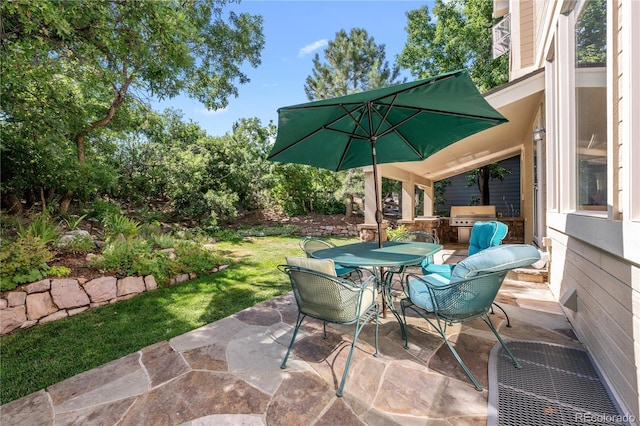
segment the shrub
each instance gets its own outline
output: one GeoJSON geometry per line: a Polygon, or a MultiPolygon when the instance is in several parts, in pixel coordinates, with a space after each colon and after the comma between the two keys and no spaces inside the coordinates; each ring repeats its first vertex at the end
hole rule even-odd
{"type": "Polygon", "coordinates": [[[153,251],[151,242],[149,241],[137,238],[132,238],[124,241],[120,240],[114,240],[106,245],[101,256],[96,257],[91,263],[91,265],[123,276],[138,275],[153,275],[159,284],[168,284],[169,278],[177,273],[175,265],[164,252],[153,251]]]}
{"type": "Polygon", "coordinates": [[[29,235],[19,237],[16,241],[10,242],[3,239],[0,243],[0,290],[6,291],[14,289],[19,284],[28,283],[36,281],[45,277],[49,268],[46,263],[53,258],[53,253],[47,248],[46,243],[39,238],[29,235]]]}
{"type": "Polygon", "coordinates": [[[176,243],[176,239],[170,235],[166,234],[163,234],[159,235],[153,236],[152,241],[155,247],[162,248],[160,249],[165,249],[174,247],[176,243]]]}
{"type": "Polygon", "coordinates": [[[206,249],[199,244],[184,241],[178,243],[175,248],[175,252],[177,256],[176,262],[177,261],[180,272],[193,272],[199,275],[202,275],[211,272],[212,269],[223,263],[223,258],[214,251],[206,249]]]}
{"type": "Polygon", "coordinates": [[[95,248],[95,244],[91,236],[81,234],[77,234],[67,239],[66,235],[58,246],[62,250],[73,253],[86,253],[90,252],[95,248]]]}
{"type": "Polygon", "coordinates": [[[69,276],[72,272],[70,268],[62,266],[52,266],[47,273],[47,276],[52,277],[60,278],[61,277],[69,276]]]}
{"type": "Polygon", "coordinates": [[[107,239],[114,239],[121,235],[128,239],[138,236],[140,228],[140,223],[121,214],[113,214],[106,216],[103,220],[103,225],[107,239]]]}
{"type": "Polygon", "coordinates": [[[122,210],[120,206],[115,203],[113,203],[99,198],[94,201],[93,205],[93,209],[90,216],[95,218],[101,221],[107,217],[113,215],[117,215],[122,214],[122,210]]]}
{"type": "Polygon", "coordinates": [[[407,227],[406,229],[405,225],[401,225],[394,229],[388,228],[387,231],[387,240],[392,240],[399,237],[403,235],[407,232],[407,227]]]}
{"type": "Polygon", "coordinates": [[[18,235],[21,238],[38,238],[45,244],[55,241],[58,236],[57,226],[52,223],[50,216],[46,211],[35,216],[27,228],[23,228],[20,223],[18,235]]]}

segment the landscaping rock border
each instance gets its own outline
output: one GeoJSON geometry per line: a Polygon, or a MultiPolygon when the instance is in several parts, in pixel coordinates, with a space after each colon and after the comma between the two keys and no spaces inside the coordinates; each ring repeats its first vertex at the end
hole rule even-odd
{"type": "Polygon", "coordinates": [[[345,237],[348,236],[352,237],[355,236],[359,236],[358,225],[313,225],[304,227],[301,231],[301,235],[305,236],[309,235],[316,236],[341,236],[345,237]]]}
{"type": "MultiPolygon", "coordinates": [[[[155,278],[151,275],[119,278],[108,276],[88,280],[84,278],[45,279],[32,283],[20,286],[13,290],[4,293],[0,298],[0,336],[7,334],[17,329],[24,329],[37,325],[53,321],[80,313],[92,308],[130,299],[141,293],[154,290],[158,288],[155,278]]],[[[170,285],[178,284],[197,277],[195,273],[181,274],[171,279],[170,285]]],[[[225,269],[228,265],[220,265],[214,272],[225,269]]]]}

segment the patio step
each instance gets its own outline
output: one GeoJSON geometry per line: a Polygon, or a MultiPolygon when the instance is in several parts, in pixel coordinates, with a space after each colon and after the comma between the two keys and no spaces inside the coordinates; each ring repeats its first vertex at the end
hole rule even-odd
{"type": "Polygon", "coordinates": [[[548,282],[548,269],[522,268],[518,268],[513,270],[512,270],[507,274],[507,278],[509,279],[521,281],[539,283],[543,283],[548,282]]]}

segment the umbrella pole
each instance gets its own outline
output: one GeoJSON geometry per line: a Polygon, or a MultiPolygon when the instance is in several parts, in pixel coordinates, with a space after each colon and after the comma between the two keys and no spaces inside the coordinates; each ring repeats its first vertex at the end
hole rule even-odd
{"type": "MultiPolygon", "coordinates": [[[[372,151],[372,161],[374,180],[374,187],[376,203],[376,211],[375,216],[377,224],[378,240],[378,247],[383,248],[382,231],[382,223],[383,217],[380,207],[381,201],[377,173],[376,145],[376,136],[371,136],[370,140],[372,151]]],[[[384,279],[385,274],[384,267],[380,267],[379,269],[380,279],[381,286],[385,286],[384,279]]],[[[383,297],[382,310],[382,314],[383,318],[386,318],[387,303],[385,297],[383,297]]],[[[382,292],[386,292],[385,288],[382,292]]]]}
{"type": "Polygon", "coordinates": [[[376,147],[375,145],[377,137],[371,135],[370,140],[372,152],[372,161],[374,180],[374,187],[376,203],[376,208],[375,217],[377,224],[378,240],[378,244],[379,248],[383,248],[382,235],[382,213],[380,209],[380,195],[377,170],[376,147]]]}

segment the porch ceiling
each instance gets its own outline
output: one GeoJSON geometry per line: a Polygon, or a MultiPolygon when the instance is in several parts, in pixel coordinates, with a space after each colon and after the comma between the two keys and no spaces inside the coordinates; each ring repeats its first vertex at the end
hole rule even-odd
{"type": "MultiPolygon", "coordinates": [[[[485,94],[487,101],[510,121],[466,138],[441,150],[424,161],[418,162],[392,163],[388,165],[390,175],[395,174],[390,170],[397,169],[434,181],[445,179],[478,167],[518,155],[524,143],[532,140],[532,123],[535,118],[538,106],[544,101],[544,73],[541,69],[490,91],[485,94]]],[[[382,175],[388,177],[384,170],[386,165],[381,165],[382,175]]]]}

